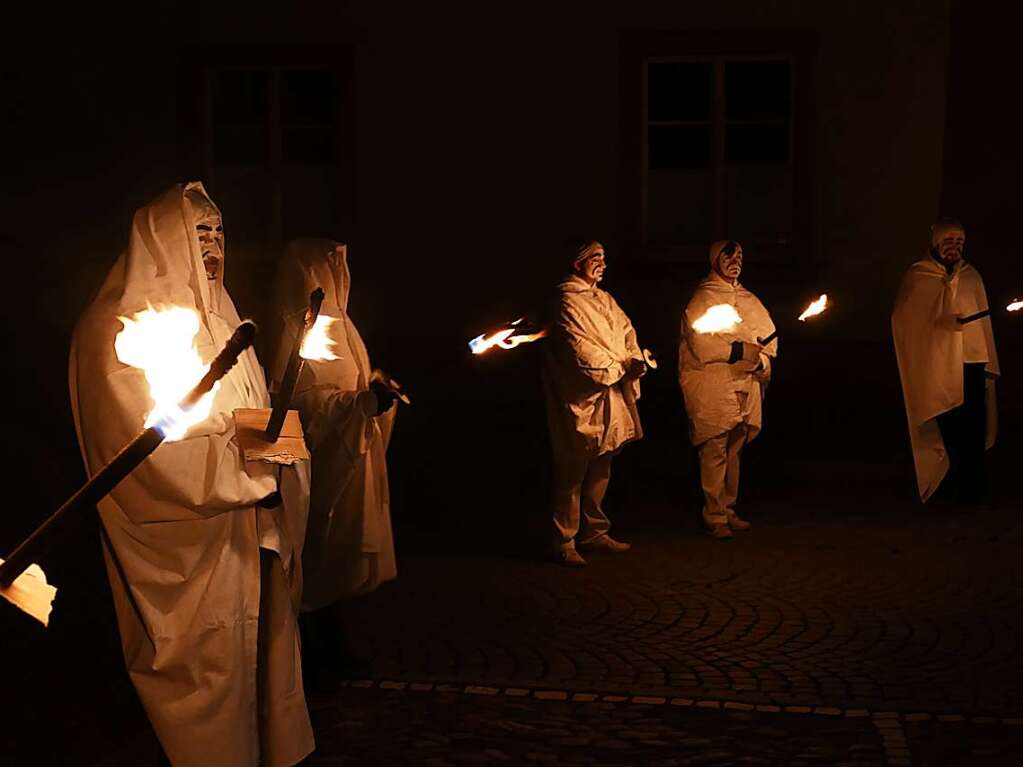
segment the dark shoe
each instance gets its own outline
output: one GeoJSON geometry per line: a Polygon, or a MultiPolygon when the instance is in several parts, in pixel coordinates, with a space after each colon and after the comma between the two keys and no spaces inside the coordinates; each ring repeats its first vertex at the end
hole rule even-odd
{"type": "Polygon", "coordinates": [[[717,524],[708,527],[708,534],[713,538],[720,540],[730,540],[733,536],[732,529],[726,524],[717,524]]]}
{"type": "Polygon", "coordinates": [[[608,535],[604,535],[596,539],[580,544],[580,547],[587,551],[605,552],[614,553],[621,553],[631,549],[631,544],[615,540],[608,535]]]}
{"type": "Polygon", "coordinates": [[[569,568],[582,568],[587,566],[587,562],[578,552],[574,547],[570,549],[560,550],[554,553],[554,561],[563,566],[569,568]]]}

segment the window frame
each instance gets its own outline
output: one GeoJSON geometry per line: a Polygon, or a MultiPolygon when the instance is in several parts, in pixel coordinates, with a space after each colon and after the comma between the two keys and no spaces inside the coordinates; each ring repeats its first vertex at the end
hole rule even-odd
{"type": "Polygon", "coordinates": [[[328,172],[330,191],[330,209],[336,225],[342,230],[355,216],[355,151],[354,54],[350,45],[297,47],[206,46],[186,48],[180,54],[179,101],[180,106],[179,145],[183,163],[193,178],[200,178],[212,186],[216,185],[217,169],[231,167],[217,163],[214,154],[214,125],[211,90],[216,73],[224,71],[263,71],[268,72],[267,163],[238,167],[261,168],[268,174],[270,194],[269,207],[270,213],[263,239],[267,245],[278,249],[284,240],[284,179],[288,165],[284,158],[284,129],[282,109],[282,90],[283,72],[291,70],[319,70],[332,72],[337,86],[335,97],[334,149],[332,161],[321,166],[328,172]]]}
{"type": "Polygon", "coordinates": [[[662,62],[710,62],[713,67],[711,125],[712,155],[707,171],[710,177],[711,239],[730,236],[724,229],[725,197],[725,176],[729,168],[756,167],[753,163],[728,163],[724,161],[725,126],[739,121],[725,119],[724,67],[730,62],[785,60],[790,63],[789,166],[792,174],[792,234],[790,243],[767,249],[765,256],[776,263],[811,261],[816,239],[815,220],[813,95],[811,65],[814,48],[813,36],[805,32],[744,32],[718,31],[701,33],[627,32],[620,37],[620,139],[619,231],[624,248],[644,264],[690,263],[705,260],[707,243],[667,246],[650,242],[648,230],[649,124],[648,105],[648,64],[662,62]]]}

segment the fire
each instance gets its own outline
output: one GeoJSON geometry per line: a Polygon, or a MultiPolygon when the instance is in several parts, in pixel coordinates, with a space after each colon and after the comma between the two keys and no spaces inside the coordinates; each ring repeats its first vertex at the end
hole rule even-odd
{"type": "Polygon", "coordinates": [[[710,307],[704,314],[693,322],[692,326],[695,331],[702,334],[714,334],[732,331],[738,324],[742,323],[742,319],[733,305],[729,304],[719,304],[710,307]]]}
{"type": "Polygon", "coordinates": [[[332,324],[339,320],[336,318],[321,314],[317,318],[313,326],[307,333],[303,341],[300,351],[300,356],[307,360],[327,361],[341,359],[333,352],[336,342],[330,337],[328,332],[332,324]]]}
{"type": "Polygon", "coordinates": [[[114,345],[117,357],[122,363],[143,370],[149,387],[149,394],[154,404],[145,421],[145,427],[155,426],[167,440],[180,440],[190,428],[206,419],[210,413],[214,396],[219,387],[219,383],[190,410],[184,412],[178,404],[204,376],[210,365],[203,363],[194,341],[200,329],[200,318],[193,309],[179,306],[158,308],[149,307],[131,317],[118,317],[124,327],[116,336],[114,345]]]}
{"type": "Polygon", "coordinates": [[[1023,300],[1018,299],[1014,299],[1007,307],[1007,311],[1012,312],[1020,311],[1023,307],[1023,300]]]}
{"type": "Polygon", "coordinates": [[[547,336],[547,329],[541,329],[535,332],[519,332],[525,329],[519,327],[525,318],[519,318],[501,330],[491,334],[481,334],[469,342],[469,346],[473,354],[479,355],[495,347],[499,347],[503,349],[512,349],[522,344],[536,341],[547,336]]]}
{"type": "Polygon", "coordinates": [[[805,309],[798,319],[804,321],[809,318],[823,313],[828,306],[828,301],[827,294],[822,294],[805,309]]]}

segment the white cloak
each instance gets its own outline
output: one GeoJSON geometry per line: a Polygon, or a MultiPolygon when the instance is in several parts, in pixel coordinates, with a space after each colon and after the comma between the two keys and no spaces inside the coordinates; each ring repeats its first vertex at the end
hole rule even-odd
{"type": "Polygon", "coordinates": [[[336,254],[333,240],[303,240],[291,243],[277,276],[278,305],[283,327],[271,389],[278,389],[311,292],[319,286],[326,293],[320,313],[335,319],[328,332],[339,360],[305,362],[293,398],[293,405],[300,413],[313,464],[309,525],[304,553],[303,609],[311,610],[376,589],[381,583],[397,577],[390,513],[386,455],[397,406],[378,416],[373,415],[376,400],[369,390],[372,368],[364,342],[347,312],[350,278],[346,255],[336,254]]]}
{"type": "Polygon", "coordinates": [[[712,271],[697,287],[682,316],[679,355],[679,377],[689,421],[691,442],[698,446],[713,437],[726,433],[743,422],[749,427],[748,440],[754,439],[761,429],[763,391],[771,375],[771,360],[777,355],[778,339],[773,340],[761,351],[758,362],[739,361],[729,364],[732,341],[754,344],[774,332],[775,326],[768,312],[756,296],[738,283],[734,286],[712,271]],[[719,304],[731,304],[743,321],[733,329],[722,333],[697,333],[691,324],[703,315],[709,308],[719,304]],[[741,407],[737,392],[746,393],[745,406],[741,407]],[[759,363],[761,370],[753,373],[759,363]]]}
{"type": "MultiPolygon", "coordinates": [[[[272,466],[244,464],[235,438],[232,411],[240,407],[267,407],[268,397],[261,367],[250,348],[221,382],[210,417],[177,442],[165,442],[99,503],[105,556],[128,671],[164,749],[173,765],[295,765],[315,747],[304,697],[295,617],[301,586],[300,558],[308,504],[308,467],[302,464],[282,470],[280,487],[284,504],[270,511],[254,506],[279,486],[272,466]],[[260,615],[260,546],[278,551],[280,559],[267,602],[271,616],[268,654],[262,651],[257,665],[257,631],[260,615]],[[257,676],[262,690],[257,713],[257,676]]],[[[131,316],[148,306],[179,305],[197,310],[202,322],[196,345],[207,364],[218,353],[240,321],[223,283],[223,266],[215,282],[206,279],[186,188],[205,193],[200,184],[178,185],[135,213],[128,249],[117,260],[95,299],[81,317],[72,337],[69,374],[73,414],[87,473],[94,474],[143,429],[144,418],[152,406],[143,372],[118,361],[113,341],[122,327],[117,316],[131,316]]]]}
{"type": "Polygon", "coordinates": [[[639,380],[623,381],[627,364],[632,360],[644,360],[631,321],[608,293],[573,275],[565,279],[558,287],[560,299],[547,344],[544,384],[549,428],[555,457],[585,455],[589,457],[618,452],[626,443],[641,438],[643,434],[636,402],[640,396],[639,380]]]}
{"type": "Polygon", "coordinates": [[[977,270],[963,261],[958,262],[951,275],[931,257],[927,256],[911,266],[903,279],[892,315],[892,332],[905,403],[920,497],[924,502],[935,492],[948,470],[949,462],[936,417],[963,404],[964,332],[977,333],[976,348],[986,348],[987,449],[994,444],[997,431],[995,380],[1000,373],[990,318],[984,318],[964,327],[956,321],[956,315],[966,316],[989,308],[982,278],[977,270]]]}

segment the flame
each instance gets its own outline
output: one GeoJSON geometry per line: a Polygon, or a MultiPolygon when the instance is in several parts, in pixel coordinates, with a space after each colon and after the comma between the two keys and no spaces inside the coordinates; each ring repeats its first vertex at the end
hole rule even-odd
{"type": "Polygon", "coordinates": [[[178,405],[204,376],[210,365],[203,363],[193,340],[201,329],[199,315],[191,308],[173,306],[156,309],[150,306],[131,317],[118,317],[124,327],[116,336],[114,345],[117,357],[122,363],[143,370],[149,387],[149,394],[154,404],[145,421],[145,427],[155,426],[168,441],[180,440],[190,428],[206,419],[210,413],[214,395],[219,387],[219,383],[193,407],[185,412],[178,405]]]}
{"type": "Polygon", "coordinates": [[[545,337],[547,333],[546,329],[541,329],[534,333],[517,333],[518,327],[525,319],[520,317],[501,330],[491,334],[482,334],[468,342],[473,354],[479,355],[495,347],[499,347],[503,349],[512,349],[524,343],[530,343],[545,337]]]}
{"type": "Polygon", "coordinates": [[[732,331],[742,320],[735,307],[730,304],[719,304],[710,307],[704,314],[692,323],[692,328],[697,332],[703,334],[714,334],[732,331]]]}
{"type": "Polygon", "coordinates": [[[341,359],[333,352],[336,342],[330,337],[328,332],[332,324],[338,321],[338,319],[327,315],[319,314],[313,326],[306,334],[300,350],[300,356],[306,360],[325,361],[341,359]]]}
{"type": "Polygon", "coordinates": [[[1012,312],[1020,311],[1023,307],[1023,300],[1018,299],[1014,299],[1007,307],[1007,311],[1012,312]]]}
{"type": "Polygon", "coordinates": [[[822,294],[805,309],[798,319],[804,321],[809,318],[823,313],[828,306],[827,294],[822,294]]]}

